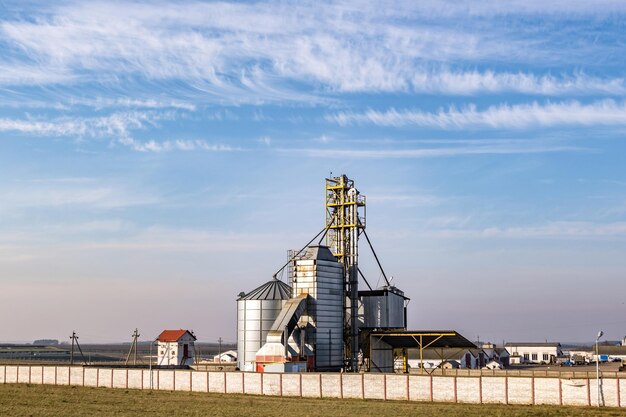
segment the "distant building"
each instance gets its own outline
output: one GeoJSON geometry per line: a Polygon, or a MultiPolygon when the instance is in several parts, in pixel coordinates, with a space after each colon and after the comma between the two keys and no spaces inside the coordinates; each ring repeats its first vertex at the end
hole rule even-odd
{"type": "Polygon", "coordinates": [[[595,348],[588,348],[575,350],[571,349],[565,352],[568,359],[578,365],[586,363],[593,361],[595,353],[595,348]]]}
{"type": "Polygon", "coordinates": [[[418,369],[423,364],[424,369],[447,368],[467,368],[472,369],[481,368],[486,365],[487,359],[486,354],[480,349],[460,349],[454,348],[432,349],[423,349],[421,359],[419,349],[408,349],[407,355],[408,357],[408,364],[410,368],[418,369]]]}
{"type": "Polygon", "coordinates": [[[158,359],[157,364],[161,366],[176,365],[193,365],[195,356],[195,347],[194,343],[197,339],[190,331],[182,329],[178,330],[165,330],[158,336],[158,359]]]}
{"type": "Polygon", "coordinates": [[[555,362],[557,357],[563,356],[563,354],[560,343],[556,342],[537,343],[535,342],[518,342],[516,343],[506,343],[505,347],[510,356],[510,363],[512,364],[517,363],[519,357],[521,363],[542,364],[550,364],[555,362]]]}
{"type": "Polygon", "coordinates": [[[59,341],[56,339],[40,339],[33,341],[33,345],[46,346],[55,346],[59,345],[59,341]]]}
{"type": "Polygon", "coordinates": [[[483,369],[498,370],[504,369],[503,368],[503,366],[499,361],[495,360],[490,360],[483,368],[483,369]]]}
{"type": "Polygon", "coordinates": [[[236,362],[237,360],[237,352],[233,350],[230,350],[223,352],[220,354],[214,356],[213,359],[214,362],[236,362]]]}
{"type": "MultiPolygon", "coordinates": [[[[613,346],[599,345],[598,348],[599,358],[601,362],[616,360],[626,361],[626,346],[613,346]]],[[[593,351],[592,360],[596,360],[595,352],[593,351]]]]}
{"type": "Polygon", "coordinates": [[[440,367],[444,369],[456,369],[460,368],[460,364],[458,361],[454,360],[447,360],[443,362],[440,367]]]}
{"type": "Polygon", "coordinates": [[[0,360],[8,359],[17,360],[39,360],[62,361],[69,360],[70,356],[70,352],[67,350],[57,346],[24,345],[6,344],[0,344],[0,360]]]}
{"type": "Polygon", "coordinates": [[[498,362],[504,367],[509,366],[509,360],[510,354],[505,348],[501,347],[497,347],[497,345],[492,343],[484,343],[481,345],[479,345],[484,353],[485,353],[487,362],[494,361],[498,362]]]}

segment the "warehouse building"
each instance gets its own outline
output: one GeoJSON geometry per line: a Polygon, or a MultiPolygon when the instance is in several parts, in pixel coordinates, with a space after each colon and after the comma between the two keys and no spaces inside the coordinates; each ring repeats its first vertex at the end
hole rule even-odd
{"type": "Polygon", "coordinates": [[[542,364],[548,364],[555,363],[557,358],[563,356],[561,344],[557,342],[547,342],[543,343],[531,342],[517,342],[513,343],[506,343],[505,347],[511,358],[511,364],[519,363],[542,364]]]}

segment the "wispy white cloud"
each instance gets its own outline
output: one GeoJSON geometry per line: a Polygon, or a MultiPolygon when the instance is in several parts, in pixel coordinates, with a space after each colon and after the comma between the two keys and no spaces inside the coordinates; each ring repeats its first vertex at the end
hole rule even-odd
{"type": "Polygon", "coordinates": [[[414,92],[437,93],[467,95],[490,93],[503,93],[510,92],[537,95],[555,96],[562,95],[593,94],[614,95],[621,96],[626,94],[626,84],[623,78],[615,78],[605,79],[594,77],[581,73],[570,75],[555,76],[551,75],[538,75],[530,73],[519,73],[487,71],[452,71],[445,69],[437,71],[418,71],[414,73],[408,82],[414,92]]]}
{"type": "Polygon", "coordinates": [[[108,116],[88,118],[81,118],[61,117],[46,121],[33,118],[29,119],[0,119],[0,131],[10,131],[41,136],[61,136],[83,138],[108,138],[115,142],[128,147],[136,151],[146,152],[195,151],[225,152],[242,151],[242,148],[223,144],[212,144],[200,139],[188,140],[182,139],[157,141],[153,140],[142,141],[132,138],[132,131],[150,126],[154,126],[161,120],[173,118],[173,113],[137,112],[127,112],[115,113],[108,116]]]}
{"type": "Polygon", "coordinates": [[[21,63],[14,64],[6,63],[0,63],[0,85],[22,86],[46,84],[72,84],[78,81],[77,77],[71,73],[68,68],[63,67],[59,68],[46,68],[36,65],[21,63]]]}
{"type": "Polygon", "coordinates": [[[618,13],[626,13],[626,5],[619,0],[599,0],[593,3],[582,0],[555,0],[548,2],[540,0],[511,0],[504,2],[497,0],[488,0],[477,2],[472,2],[437,0],[425,2],[410,2],[397,8],[395,13],[405,12],[427,16],[456,17],[480,16],[485,17],[501,15],[510,15],[553,14],[565,16],[574,16],[579,15],[594,16],[618,13]]]}
{"type": "MultiPolygon", "coordinates": [[[[123,251],[168,252],[172,253],[189,252],[197,253],[201,252],[228,253],[248,251],[258,251],[261,246],[266,250],[282,250],[280,239],[276,239],[277,234],[257,233],[241,233],[168,227],[164,226],[132,227],[128,222],[112,220],[81,223],[74,226],[69,225],[69,233],[84,235],[80,242],[60,240],[57,232],[62,233],[65,225],[61,224],[52,226],[47,230],[24,230],[19,233],[20,241],[17,245],[13,240],[0,236],[0,248],[11,249],[17,253],[21,251],[25,253],[46,248],[60,252],[71,253],[78,251],[123,251]],[[119,232],[121,227],[126,233],[115,236],[103,236],[103,232],[119,232]],[[51,237],[50,231],[54,232],[51,237]]],[[[289,239],[286,234],[282,240],[289,239]]],[[[49,256],[47,253],[40,256],[49,256]]]]}
{"type": "Polygon", "coordinates": [[[31,231],[21,231],[22,237],[28,239],[37,236],[35,239],[30,241],[31,245],[34,241],[41,242],[46,241],[45,236],[52,240],[59,241],[63,238],[72,237],[83,235],[99,235],[116,234],[122,232],[127,232],[134,229],[134,223],[120,219],[100,219],[89,221],[77,221],[65,223],[53,223],[42,225],[37,225],[36,230],[42,234],[40,235],[31,231]]]}
{"type": "Polygon", "coordinates": [[[382,204],[393,204],[394,206],[405,207],[435,206],[441,204],[445,199],[445,198],[430,194],[414,194],[403,192],[395,194],[390,194],[372,193],[370,192],[367,198],[367,203],[382,204]]]}
{"type": "Polygon", "coordinates": [[[50,119],[46,118],[33,117],[22,119],[0,118],[0,131],[15,132],[48,136],[67,136],[97,138],[106,137],[128,137],[132,130],[144,128],[149,125],[154,126],[158,121],[173,118],[173,113],[163,113],[133,111],[129,112],[119,112],[100,117],[59,117],[50,119]]]}
{"type": "MultiPolygon", "coordinates": [[[[85,249],[92,250],[125,250],[148,251],[181,252],[224,252],[257,250],[263,242],[268,243],[271,235],[259,233],[222,233],[211,231],[184,229],[177,229],[162,227],[149,227],[130,237],[111,241],[95,241],[84,245],[85,249]]],[[[278,247],[281,245],[277,244],[272,246],[278,247]]]]}
{"type": "Polygon", "coordinates": [[[539,143],[517,144],[518,145],[504,143],[502,144],[494,143],[490,145],[470,146],[460,146],[429,148],[379,149],[345,149],[311,148],[276,149],[276,151],[284,153],[292,153],[309,157],[320,158],[363,159],[400,159],[449,157],[475,155],[495,155],[570,152],[588,152],[592,149],[582,147],[539,143]]]}
{"type": "Polygon", "coordinates": [[[528,239],[538,238],[542,239],[595,238],[622,238],[626,237],[626,222],[601,223],[578,221],[580,222],[571,222],[561,221],[535,226],[505,227],[491,227],[479,229],[443,229],[426,232],[428,235],[445,238],[495,238],[528,239]]]}
{"type": "Polygon", "coordinates": [[[266,146],[270,146],[272,141],[270,136],[263,136],[258,139],[259,144],[260,143],[261,143],[266,146]]]}
{"type": "Polygon", "coordinates": [[[222,109],[209,113],[204,116],[207,120],[214,121],[234,121],[239,120],[239,116],[235,113],[227,109],[222,109]]]}
{"type": "Polygon", "coordinates": [[[153,98],[141,99],[143,98],[119,97],[115,98],[99,97],[93,99],[79,98],[72,97],[64,104],[67,106],[84,106],[91,107],[97,110],[109,108],[122,108],[145,109],[177,109],[189,111],[194,111],[198,108],[195,104],[179,100],[172,99],[166,100],[160,100],[153,98]]]}
{"type": "Polygon", "coordinates": [[[78,208],[111,209],[155,204],[160,202],[160,198],[145,192],[130,191],[125,185],[107,184],[94,180],[73,182],[64,181],[60,182],[31,182],[28,186],[10,187],[2,190],[3,200],[0,210],[5,211],[40,208],[69,208],[74,207],[78,208]]]}
{"type": "Polygon", "coordinates": [[[134,150],[144,152],[153,152],[157,153],[175,151],[192,151],[223,152],[232,152],[243,151],[243,149],[239,147],[234,147],[222,144],[211,144],[203,140],[184,140],[180,139],[176,140],[171,140],[157,141],[153,140],[145,141],[139,141],[132,139],[125,139],[122,143],[130,147],[134,150]]]}
{"type": "Polygon", "coordinates": [[[330,136],[325,134],[322,134],[322,135],[318,137],[313,139],[314,141],[322,143],[329,143],[333,141],[333,137],[330,136]]]}
{"type": "MultiPolygon", "coordinates": [[[[136,78],[156,83],[175,82],[162,89],[166,95],[172,90],[195,103],[261,103],[267,101],[290,101],[319,102],[321,97],[343,92],[435,92],[447,94],[465,94],[515,92],[545,95],[600,93],[610,95],[624,95],[626,88],[623,78],[594,77],[579,73],[556,75],[470,69],[477,64],[481,69],[489,59],[538,60],[561,55],[562,51],[546,42],[532,42],[517,38],[497,25],[481,25],[480,32],[463,25],[433,25],[432,17],[487,16],[550,12],[597,14],[624,12],[624,6],[618,2],[604,1],[600,8],[582,2],[550,3],[535,1],[479,4],[460,2],[394,3],[386,6],[364,2],[329,2],[322,7],[314,2],[207,3],[191,2],[183,6],[166,3],[144,4],[133,2],[96,2],[52,5],[32,20],[5,20],[0,23],[0,38],[11,52],[11,61],[0,62],[0,68],[8,68],[0,78],[0,85],[95,84],[108,89],[121,83],[132,85],[136,78]],[[460,68],[449,68],[453,62],[460,68]]],[[[145,98],[138,106],[149,106],[152,98],[145,98]]],[[[162,98],[151,104],[162,106],[162,98]]]]}
{"type": "Polygon", "coordinates": [[[38,118],[18,119],[0,119],[0,131],[15,132],[40,136],[60,136],[82,138],[105,138],[117,143],[128,147],[136,151],[147,152],[193,151],[226,152],[242,151],[242,148],[219,143],[212,143],[199,139],[151,140],[138,140],[133,137],[132,132],[152,126],[157,126],[160,121],[174,118],[174,112],[158,112],[150,111],[144,112],[134,111],[132,112],[120,112],[100,117],[60,117],[47,120],[38,118]]]}
{"type": "Polygon", "coordinates": [[[253,112],[253,115],[252,120],[256,122],[263,122],[272,121],[273,119],[272,117],[265,114],[261,109],[258,109],[253,112]]]}
{"type": "Polygon", "coordinates": [[[613,100],[604,100],[586,104],[576,101],[540,104],[538,103],[509,105],[505,104],[491,106],[484,110],[479,110],[474,104],[460,109],[453,107],[435,112],[426,112],[419,110],[397,110],[393,108],[386,111],[369,110],[363,113],[341,112],[326,116],[326,120],[337,123],[343,126],[354,124],[370,124],[393,127],[416,126],[445,129],[476,128],[520,129],[558,126],[626,126],[626,102],[617,102],[613,100]]]}
{"type": "Polygon", "coordinates": [[[36,178],[29,180],[30,183],[41,184],[81,184],[92,183],[98,180],[92,177],[58,177],[56,178],[36,178]]]}

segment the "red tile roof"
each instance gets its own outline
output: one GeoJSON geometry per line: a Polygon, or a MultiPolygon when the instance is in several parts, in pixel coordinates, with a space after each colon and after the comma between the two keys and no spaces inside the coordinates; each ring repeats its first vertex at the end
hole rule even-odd
{"type": "Polygon", "coordinates": [[[158,340],[162,342],[173,342],[178,341],[181,337],[187,333],[188,333],[196,340],[195,336],[192,333],[187,330],[183,329],[178,329],[180,330],[165,330],[159,335],[158,340]]]}

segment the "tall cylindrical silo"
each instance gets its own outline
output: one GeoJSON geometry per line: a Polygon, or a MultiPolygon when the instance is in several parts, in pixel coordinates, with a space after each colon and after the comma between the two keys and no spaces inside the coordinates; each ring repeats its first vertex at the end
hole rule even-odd
{"type": "Polygon", "coordinates": [[[265,344],[268,332],[280,312],[285,301],[291,297],[291,290],[290,286],[277,279],[273,279],[246,294],[242,293],[237,300],[237,322],[238,336],[237,340],[238,364],[239,369],[243,371],[254,371],[254,363],[257,351],[265,344]]]}
{"type": "Polygon", "coordinates": [[[339,371],[344,365],[344,346],[343,333],[345,296],[343,267],[336,259],[327,246],[309,246],[305,252],[294,263],[294,275],[292,279],[292,292],[294,297],[303,294],[308,294],[306,315],[300,318],[300,322],[308,322],[307,342],[314,345],[315,357],[315,368],[319,371],[339,371]]]}

